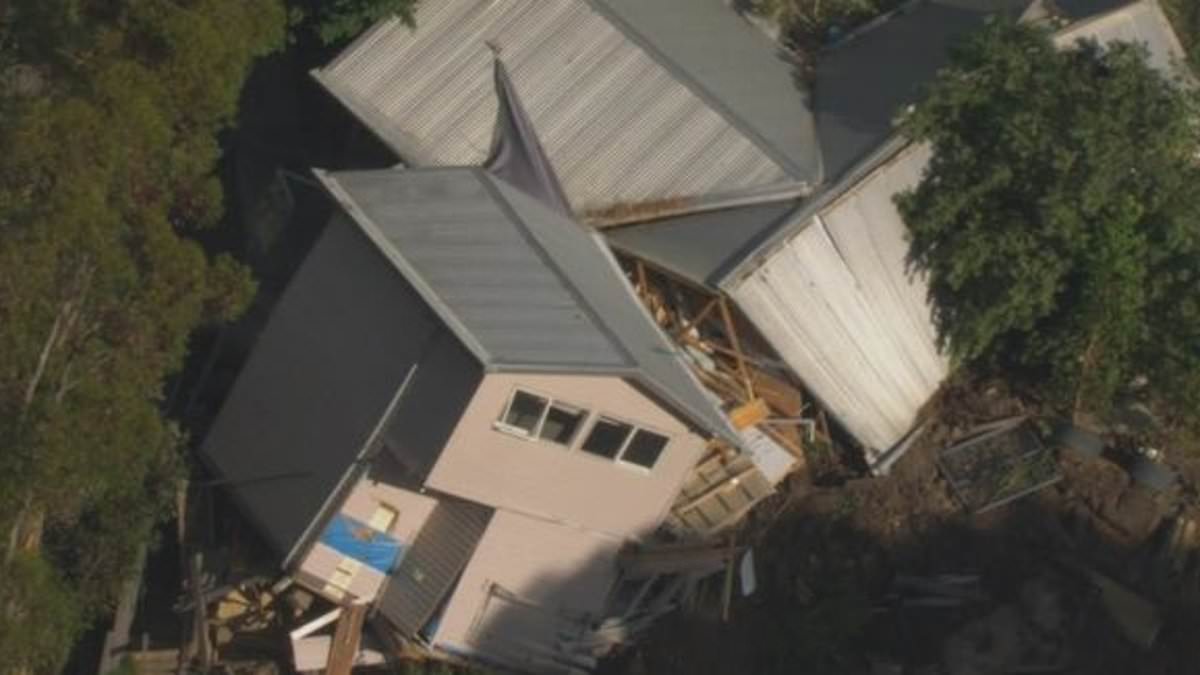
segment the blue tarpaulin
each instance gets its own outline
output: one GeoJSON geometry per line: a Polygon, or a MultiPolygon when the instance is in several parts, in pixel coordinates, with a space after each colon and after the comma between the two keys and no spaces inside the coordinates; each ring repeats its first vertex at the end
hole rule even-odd
{"type": "Polygon", "coordinates": [[[346,556],[352,558],[385,574],[391,570],[404,548],[401,542],[387,534],[377,530],[362,522],[342,514],[337,514],[331,521],[322,535],[320,541],[346,556]]]}

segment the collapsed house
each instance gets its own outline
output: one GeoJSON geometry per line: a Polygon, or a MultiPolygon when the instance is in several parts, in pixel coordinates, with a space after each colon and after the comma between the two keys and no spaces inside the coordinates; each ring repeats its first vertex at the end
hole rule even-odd
{"type": "Polygon", "coordinates": [[[643,310],[599,237],[489,171],[475,167],[323,173],[320,180],[341,206],[282,297],[203,445],[203,454],[299,583],[337,603],[368,603],[398,636],[449,652],[528,670],[589,663],[566,644],[601,622],[618,576],[616,556],[626,545],[647,541],[665,517],[682,483],[714,437],[738,443],[726,420],[643,310]]]}
{"type": "MultiPolygon", "coordinates": [[[[299,582],[337,603],[370,603],[373,617],[404,643],[535,672],[587,667],[607,642],[597,632],[664,606],[673,553],[629,565],[628,549],[651,546],[664,528],[675,538],[707,539],[732,524],[804,460],[804,447],[821,429],[814,402],[863,448],[868,468],[883,474],[901,453],[951,366],[939,349],[924,280],[907,269],[905,228],[891,198],[919,182],[929,151],[894,136],[893,120],[945,63],[947,46],[998,11],[1045,21],[1044,7],[1021,0],[932,0],[914,3],[848,37],[820,59],[811,101],[786,53],[719,0],[447,0],[419,4],[415,30],[389,19],[370,29],[314,77],[397,154],[403,165],[389,170],[320,174],[340,208],[280,302],[204,445],[203,454],[299,582]],[[511,80],[496,68],[496,53],[511,68],[511,80]]],[[[1170,68],[1183,55],[1154,0],[1143,0],[1066,26],[1059,39],[1133,40],[1148,43],[1153,62],[1170,68]]]]}
{"type": "Polygon", "coordinates": [[[928,154],[894,137],[894,120],[948,61],[948,47],[998,12],[1031,21],[1056,20],[1070,24],[1059,39],[1125,40],[1145,43],[1155,64],[1166,67],[1183,54],[1155,0],[1122,5],[1111,0],[1065,0],[1059,17],[1044,2],[1025,0],[917,0],[846,37],[818,58],[811,100],[787,54],[720,0],[643,2],[635,0],[523,1],[449,0],[420,7],[413,31],[394,19],[376,25],[314,76],[407,164],[422,166],[481,161],[495,104],[489,96],[488,45],[503,49],[515,82],[576,217],[604,231],[615,250],[711,297],[725,298],[757,350],[751,359],[781,367],[862,447],[868,468],[883,474],[903,451],[924,407],[947,376],[950,365],[939,347],[923,278],[908,269],[906,231],[891,197],[919,182],[928,154]]]}

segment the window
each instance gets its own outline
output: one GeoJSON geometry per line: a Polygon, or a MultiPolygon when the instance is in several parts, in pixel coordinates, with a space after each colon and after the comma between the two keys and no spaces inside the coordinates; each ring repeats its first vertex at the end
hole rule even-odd
{"type": "Polygon", "coordinates": [[[631,424],[600,416],[582,445],[583,450],[595,455],[643,467],[649,469],[654,466],[668,443],[668,437],[643,429],[635,429],[631,424]]]}
{"type": "Polygon", "coordinates": [[[505,425],[524,431],[526,435],[534,436],[543,414],[549,403],[548,399],[521,391],[516,391],[511,400],[503,420],[505,425]]]}
{"type": "Polygon", "coordinates": [[[384,504],[378,504],[368,523],[370,527],[376,530],[387,533],[395,523],[399,515],[398,511],[384,504]]]}
{"type": "Polygon", "coordinates": [[[620,459],[649,469],[653,467],[662,453],[668,441],[665,436],[644,430],[639,429],[635,434],[620,459]]]}
{"type": "Polygon", "coordinates": [[[585,416],[584,411],[556,403],[550,406],[539,434],[540,438],[564,445],[569,445],[574,437],[585,416]]]}
{"type": "Polygon", "coordinates": [[[505,431],[529,438],[536,438],[553,442],[565,446],[570,445],[587,414],[585,410],[518,389],[513,395],[497,427],[505,431]]]}
{"type": "Polygon", "coordinates": [[[596,455],[612,459],[617,457],[625,445],[633,429],[631,425],[607,418],[601,417],[597,421],[582,446],[583,450],[596,455]]]}

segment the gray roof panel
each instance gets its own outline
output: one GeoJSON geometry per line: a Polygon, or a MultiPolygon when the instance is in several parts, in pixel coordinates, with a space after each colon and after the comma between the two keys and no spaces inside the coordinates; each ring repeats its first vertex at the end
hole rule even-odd
{"type": "Polygon", "coordinates": [[[779,48],[773,40],[730,8],[729,0],[593,0],[593,4],[602,8],[625,25],[627,34],[641,37],[644,47],[662,55],[661,61],[690,82],[717,109],[802,178],[814,186],[822,182],[821,162],[813,116],[809,105],[807,87],[800,83],[797,65],[791,56],[779,48]]]}
{"type": "Polygon", "coordinates": [[[245,512],[276,552],[285,557],[301,538],[369,438],[418,355],[419,347],[439,325],[432,313],[395,312],[393,308],[419,300],[361,232],[341,216],[331,222],[283,294],[202,445],[201,456],[222,476],[245,512]]]}
{"type": "Polygon", "coordinates": [[[629,253],[700,285],[715,287],[731,264],[735,263],[765,235],[774,230],[797,206],[796,202],[787,201],[751,205],[674,217],[631,226],[607,230],[605,234],[614,248],[629,253]]]}
{"type": "Polygon", "coordinates": [[[981,27],[987,17],[1001,10],[1018,12],[1028,4],[1028,0],[928,0],[899,11],[887,19],[849,38],[819,56],[813,102],[826,177],[835,180],[892,134],[894,119],[903,107],[916,101],[920,91],[949,60],[948,48],[968,33],[981,27]]]}
{"type": "Polygon", "coordinates": [[[646,313],[599,235],[550,209],[531,196],[478,168],[361,171],[321,174],[322,180],[369,236],[481,362],[494,370],[610,373],[634,379],[696,425],[712,433],[732,435],[723,416],[691,374],[679,354],[646,313]]]}
{"type": "Polygon", "coordinates": [[[754,35],[741,17],[715,0],[686,3],[689,19],[669,22],[664,12],[634,11],[632,3],[599,4],[580,0],[440,0],[419,3],[414,30],[393,19],[378,23],[314,76],[409,164],[423,166],[476,166],[486,160],[496,119],[492,45],[499,47],[512,79],[575,214],[603,223],[633,220],[647,213],[679,213],[760,194],[781,198],[809,192],[820,179],[818,151],[811,137],[811,117],[783,62],[776,62],[771,43],[754,35]],[[727,42],[730,46],[717,56],[699,48],[727,42]]]}

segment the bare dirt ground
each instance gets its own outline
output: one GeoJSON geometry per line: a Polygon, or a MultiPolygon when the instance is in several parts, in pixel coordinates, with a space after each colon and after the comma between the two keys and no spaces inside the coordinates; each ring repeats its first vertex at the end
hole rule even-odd
{"type": "MultiPolygon", "coordinates": [[[[1013,415],[1036,413],[997,385],[965,383],[950,386],[933,405],[933,424],[886,478],[856,478],[839,485],[815,487],[797,481],[760,507],[739,533],[739,540],[754,548],[759,588],[750,598],[736,598],[728,621],[720,620],[720,593],[711,591],[693,607],[663,621],[644,645],[610,664],[610,672],[634,674],[707,673],[903,673],[981,675],[1021,672],[1140,675],[1200,672],[1200,649],[1193,637],[1200,606],[1195,555],[1172,563],[1165,543],[1178,516],[1195,516],[1193,481],[1200,477],[1200,462],[1179,448],[1167,455],[1185,488],[1157,494],[1135,484],[1125,470],[1105,459],[1085,458],[1061,449],[1055,454],[1061,481],[1032,495],[979,515],[967,514],[937,467],[936,454],[978,424],[1013,415]],[[1151,603],[1161,613],[1162,629],[1152,647],[1135,645],[1102,601],[1090,573],[1101,573],[1151,603]],[[951,574],[976,584],[965,600],[935,601],[896,590],[906,576],[940,580],[951,574]]],[[[833,459],[820,462],[824,475],[840,475],[833,459]]]]}

